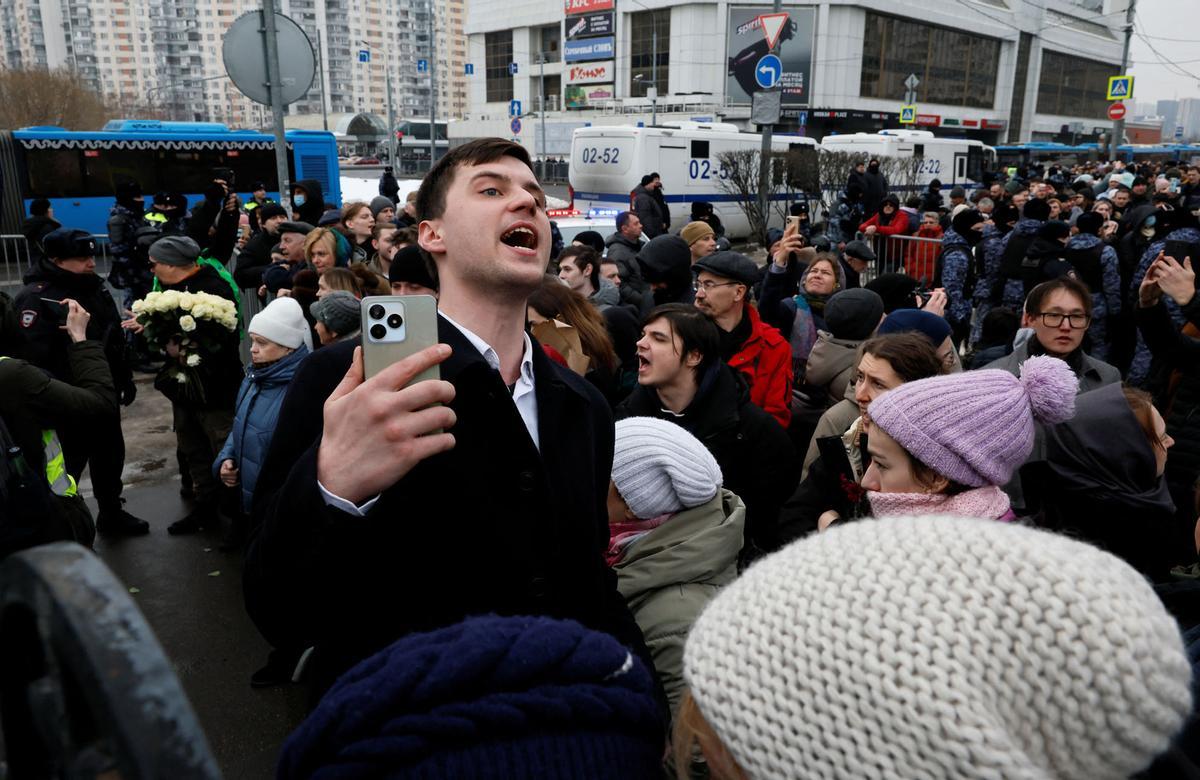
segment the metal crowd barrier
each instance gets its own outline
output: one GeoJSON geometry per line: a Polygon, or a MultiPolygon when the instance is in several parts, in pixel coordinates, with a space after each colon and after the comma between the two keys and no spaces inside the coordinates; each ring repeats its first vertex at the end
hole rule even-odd
{"type": "MultiPolygon", "coordinates": [[[[20,289],[23,277],[30,267],[34,253],[25,236],[18,234],[0,234],[0,289],[11,294],[20,289]]],[[[99,250],[96,260],[96,273],[106,278],[111,267],[111,259],[108,252],[109,244],[107,234],[93,234],[99,250]]]]}
{"type": "Polygon", "coordinates": [[[903,235],[887,236],[876,234],[869,236],[859,234],[860,238],[870,245],[877,258],[877,262],[867,268],[860,277],[863,284],[884,273],[897,272],[905,272],[907,260],[908,267],[917,270],[924,266],[929,275],[920,274],[928,288],[933,286],[933,270],[940,252],[942,239],[903,235]]]}

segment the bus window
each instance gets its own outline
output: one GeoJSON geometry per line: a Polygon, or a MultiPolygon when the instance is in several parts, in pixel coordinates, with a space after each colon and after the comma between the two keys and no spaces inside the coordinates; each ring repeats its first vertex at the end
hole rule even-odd
{"type": "Polygon", "coordinates": [[[975,146],[970,146],[968,152],[966,166],[966,178],[978,183],[983,181],[984,170],[985,166],[985,156],[983,148],[975,146]]]}
{"type": "Polygon", "coordinates": [[[83,175],[83,194],[87,197],[112,197],[118,182],[131,180],[137,182],[148,196],[156,191],[157,177],[153,161],[144,151],[131,149],[101,149],[82,151],[83,175]]]}
{"type": "Polygon", "coordinates": [[[34,198],[74,198],[83,196],[83,180],[80,162],[81,151],[72,149],[27,149],[24,153],[25,164],[28,176],[28,191],[25,197],[34,198]]]}
{"type": "Polygon", "coordinates": [[[709,141],[705,140],[691,140],[691,153],[690,155],[692,159],[709,159],[709,141]]]}

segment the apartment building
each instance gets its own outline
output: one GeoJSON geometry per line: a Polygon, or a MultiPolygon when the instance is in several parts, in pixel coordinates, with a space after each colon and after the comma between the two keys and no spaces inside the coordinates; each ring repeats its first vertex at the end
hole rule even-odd
{"type": "MultiPolygon", "coordinates": [[[[88,87],[135,114],[152,110],[168,119],[223,122],[238,127],[262,127],[269,119],[269,110],[243,96],[226,77],[221,52],[223,34],[239,16],[262,6],[255,0],[4,0],[0,5],[0,68],[68,68],[88,87]]],[[[343,113],[369,112],[385,116],[387,72],[391,71],[395,112],[398,119],[428,116],[432,94],[429,69],[417,66],[420,61],[435,61],[438,109],[441,118],[462,116],[466,109],[464,0],[279,0],[279,11],[300,24],[319,56],[320,71],[307,95],[286,109],[291,114],[343,113]]]]}

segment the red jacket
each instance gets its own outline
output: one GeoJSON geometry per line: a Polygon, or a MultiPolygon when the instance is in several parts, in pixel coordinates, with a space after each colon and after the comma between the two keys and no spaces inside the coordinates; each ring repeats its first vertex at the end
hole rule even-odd
{"type": "Polygon", "coordinates": [[[751,402],[763,409],[786,429],[790,425],[793,377],[792,351],[789,343],[776,328],[762,322],[755,306],[747,303],[744,311],[751,324],[751,333],[738,352],[729,360],[729,365],[741,373],[750,386],[751,402]]]}
{"type": "Polygon", "coordinates": [[[881,221],[882,212],[877,213],[863,223],[859,227],[859,232],[865,232],[868,227],[873,226],[877,227],[877,234],[886,236],[899,235],[903,235],[909,233],[909,222],[906,213],[898,211],[892,215],[891,223],[884,225],[881,221]]]}
{"type": "MultiPolygon", "coordinates": [[[[941,244],[930,241],[909,241],[904,265],[906,274],[914,279],[923,280],[931,288],[936,272],[936,262],[941,249],[941,244]]],[[[944,236],[941,226],[934,226],[930,227],[922,226],[915,235],[921,238],[940,239],[944,236]]]]}

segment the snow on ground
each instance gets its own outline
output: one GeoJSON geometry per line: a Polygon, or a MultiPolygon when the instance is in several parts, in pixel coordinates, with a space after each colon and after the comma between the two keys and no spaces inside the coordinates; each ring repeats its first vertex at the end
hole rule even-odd
{"type": "MultiPolygon", "coordinates": [[[[369,203],[372,199],[378,196],[378,177],[371,179],[359,178],[352,176],[341,175],[340,181],[343,203],[359,200],[369,203]]],[[[399,188],[398,200],[403,203],[409,192],[416,191],[421,184],[421,180],[398,180],[399,188]]],[[[569,207],[567,201],[551,196],[547,196],[547,207],[551,209],[561,209],[569,207]]]]}

